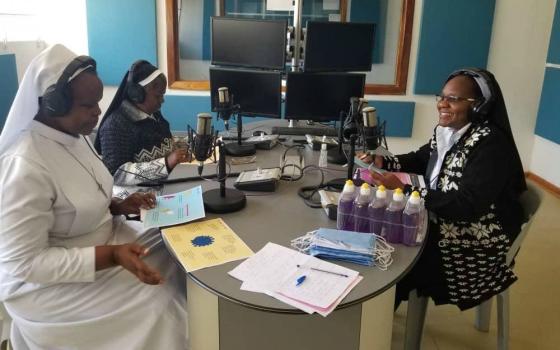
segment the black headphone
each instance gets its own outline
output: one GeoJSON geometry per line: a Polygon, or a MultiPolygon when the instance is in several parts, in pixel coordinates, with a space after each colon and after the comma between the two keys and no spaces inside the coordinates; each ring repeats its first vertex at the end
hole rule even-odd
{"type": "Polygon", "coordinates": [[[59,78],[56,83],[48,87],[40,99],[40,108],[45,115],[51,117],[58,117],[66,115],[70,110],[72,106],[72,94],[70,88],[69,80],[79,69],[91,66],[94,71],[96,70],[96,63],[94,59],[88,56],[83,55],[75,58],[68,64],[59,78]]]}
{"type": "Polygon", "coordinates": [[[144,87],[139,84],[133,80],[134,72],[140,65],[145,64],[149,64],[149,62],[145,60],[139,60],[134,62],[130,68],[128,72],[126,88],[127,94],[129,100],[135,103],[140,103],[144,102],[145,98],[145,92],[144,87]]]}
{"type": "Polygon", "coordinates": [[[455,77],[462,75],[472,77],[480,89],[483,97],[483,99],[472,104],[472,111],[475,118],[480,118],[489,113],[490,109],[494,104],[497,95],[493,84],[492,83],[493,80],[490,73],[480,68],[464,68],[455,71],[449,75],[446,81],[447,82],[455,77]]]}

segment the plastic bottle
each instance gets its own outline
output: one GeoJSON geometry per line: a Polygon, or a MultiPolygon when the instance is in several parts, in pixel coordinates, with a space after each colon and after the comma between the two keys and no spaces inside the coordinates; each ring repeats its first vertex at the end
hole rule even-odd
{"type": "Polygon", "coordinates": [[[377,189],[374,197],[368,208],[368,213],[370,221],[370,227],[369,232],[379,235],[381,234],[385,212],[387,205],[387,193],[385,187],[381,184],[377,189]]]}
{"type": "Polygon", "coordinates": [[[405,198],[403,193],[401,189],[397,188],[393,193],[393,197],[387,208],[385,212],[384,223],[381,235],[385,237],[388,242],[393,243],[401,243],[402,239],[402,214],[405,204],[405,198]]]}
{"type": "Polygon", "coordinates": [[[354,231],[368,233],[369,231],[370,222],[368,212],[368,207],[370,203],[372,195],[371,194],[371,189],[368,183],[363,183],[360,188],[359,192],[354,202],[353,209],[354,231]]]}
{"type": "Polygon", "coordinates": [[[403,219],[403,226],[402,243],[410,246],[417,245],[417,241],[418,230],[420,223],[420,216],[422,209],[421,199],[419,193],[415,190],[411,195],[409,199],[403,212],[402,221],[403,219]]]}
{"type": "Polygon", "coordinates": [[[353,208],[353,204],[355,196],[355,188],[354,184],[351,180],[347,180],[345,184],[342,192],[339,199],[337,211],[337,229],[344,230],[353,231],[354,227],[354,222],[352,218],[353,208]]]}
{"type": "Polygon", "coordinates": [[[318,165],[320,168],[327,167],[327,154],[328,156],[327,148],[327,144],[322,142],[321,147],[318,165]]]}

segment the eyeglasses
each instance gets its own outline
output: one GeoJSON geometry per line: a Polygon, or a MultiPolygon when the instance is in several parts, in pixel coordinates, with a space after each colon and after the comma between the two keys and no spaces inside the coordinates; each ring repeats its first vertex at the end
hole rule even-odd
{"type": "Polygon", "coordinates": [[[468,98],[450,95],[446,96],[447,95],[436,95],[436,100],[438,103],[445,100],[446,101],[449,103],[456,103],[460,101],[465,101],[474,102],[478,100],[474,98],[468,98]]]}

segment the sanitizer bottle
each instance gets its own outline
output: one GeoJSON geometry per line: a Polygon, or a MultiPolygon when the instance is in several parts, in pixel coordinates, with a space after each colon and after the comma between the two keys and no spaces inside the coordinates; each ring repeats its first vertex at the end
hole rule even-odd
{"type": "Polygon", "coordinates": [[[393,193],[393,197],[385,212],[384,224],[382,230],[382,236],[384,236],[388,242],[393,243],[402,243],[402,214],[405,204],[405,198],[403,193],[401,189],[397,188],[393,193]]]}
{"type": "Polygon", "coordinates": [[[422,209],[421,199],[419,194],[417,191],[413,191],[409,199],[403,212],[403,229],[402,242],[403,244],[411,246],[419,244],[421,242],[417,242],[418,231],[420,224],[420,216],[422,209]]]}
{"type": "Polygon", "coordinates": [[[370,227],[369,232],[381,235],[385,213],[387,205],[387,193],[385,187],[382,185],[378,186],[373,199],[371,203],[368,208],[368,212],[370,221],[370,227]]]}
{"type": "Polygon", "coordinates": [[[368,207],[370,203],[371,199],[371,190],[369,184],[363,183],[360,188],[359,192],[354,202],[353,209],[354,227],[354,231],[368,233],[369,231],[370,221],[368,215],[368,207]]]}
{"type": "Polygon", "coordinates": [[[355,197],[355,188],[354,184],[351,180],[347,180],[345,184],[342,192],[339,199],[337,211],[337,229],[342,230],[354,231],[354,221],[352,217],[353,211],[353,204],[355,197]]]}

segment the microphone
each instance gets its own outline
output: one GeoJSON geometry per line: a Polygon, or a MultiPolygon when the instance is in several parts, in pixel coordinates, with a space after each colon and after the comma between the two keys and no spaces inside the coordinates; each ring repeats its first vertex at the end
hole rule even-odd
{"type": "Polygon", "coordinates": [[[217,114],[218,118],[224,120],[224,125],[226,130],[229,130],[229,120],[233,112],[233,108],[232,103],[230,96],[228,87],[219,87],[218,90],[218,103],[217,114]]]}
{"type": "Polygon", "coordinates": [[[214,150],[213,143],[214,145],[214,137],[212,128],[211,124],[212,116],[208,113],[199,113],[197,116],[197,127],[192,148],[195,159],[199,161],[198,170],[198,174],[201,175],[202,173],[204,163],[212,154],[214,150]]]}
{"type": "Polygon", "coordinates": [[[375,107],[368,106],[364,108],[362,112],[363,118],[363,124],[364,142],[367,150],[376,150],[380,144],[379,140],[380,134],[378,127],[377,113],[375,107]]]}

